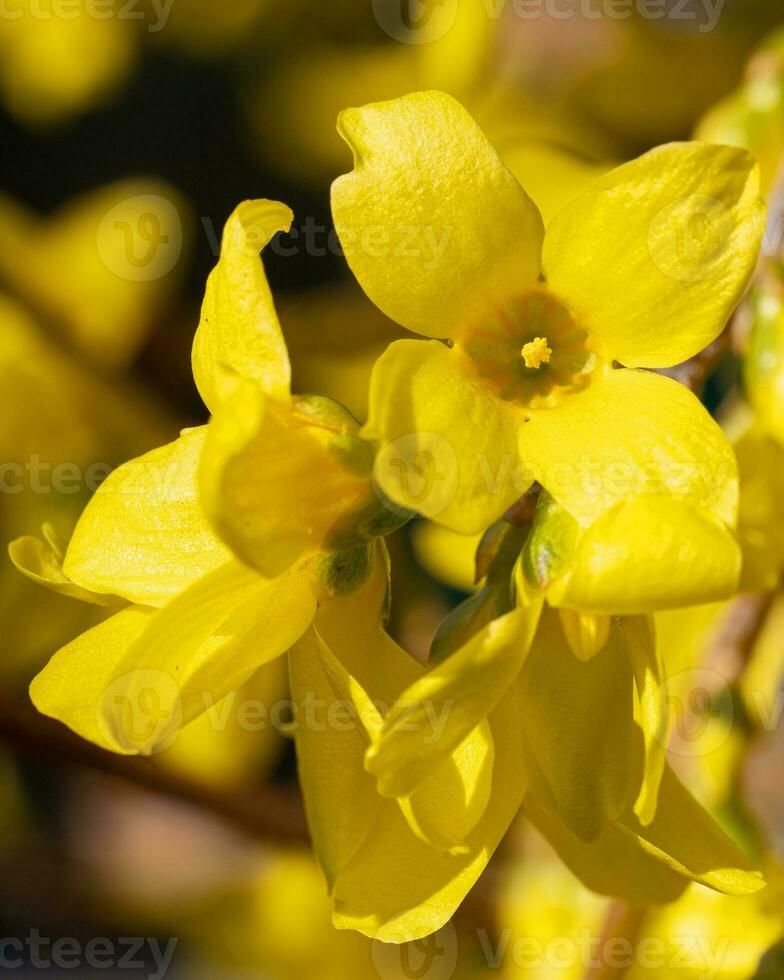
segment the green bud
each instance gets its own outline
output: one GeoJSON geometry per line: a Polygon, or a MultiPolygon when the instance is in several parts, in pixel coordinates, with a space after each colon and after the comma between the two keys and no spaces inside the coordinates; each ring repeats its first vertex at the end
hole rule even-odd
{"type": "Polygon", "coordinates": [[[579,539],[580,529],[575,519],[542,490],[537,506],[534,521],[522,552],[521,566],[527,582],[537,588],[546,589],[563,574],[579,539]]]}
{"type": "Polygon", "coordinates": [[[316,557],[315,576],[325,598],[330,598],[351,594],[361,587],[368,579],[372,569],[374,560],[374,545],[363,545],[329,554],[319,553],[316,557]]]}

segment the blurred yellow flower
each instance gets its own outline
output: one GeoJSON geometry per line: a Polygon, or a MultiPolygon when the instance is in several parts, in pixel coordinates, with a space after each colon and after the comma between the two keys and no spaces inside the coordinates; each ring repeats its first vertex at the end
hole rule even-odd
{"type": "Polygon", "coordinates": [[[127,368],[155,324],[168,313],[185,268],[191,237],[191,208],[174,188],[158,180],[138,178],[101,187],[67,202],[48,219],[41,219],[10,199],[0,196],[0,280],[61,332],[65,340],[96,366],[114,371],[127,368]]]}

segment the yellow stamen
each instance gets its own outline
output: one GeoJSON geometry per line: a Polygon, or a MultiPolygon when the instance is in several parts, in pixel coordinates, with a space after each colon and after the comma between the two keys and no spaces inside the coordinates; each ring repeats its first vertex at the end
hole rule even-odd
{"type": "Polygon", "coordinates": [[[522,346],[521,355],[526,367],[532,369],[538,369],[541,365],[549,362],[552,354],[546,338],[538,337],[522,346]]]}

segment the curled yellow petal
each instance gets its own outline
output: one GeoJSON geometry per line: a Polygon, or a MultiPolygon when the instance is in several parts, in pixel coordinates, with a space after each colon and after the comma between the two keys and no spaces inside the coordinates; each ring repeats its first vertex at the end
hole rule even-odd
{"type": "Polygon", "coordinates": [[[283,204],[265,199],[242,202],[227,220],[223,234],[220,259],[208,278],[199,326],[193,343],[192,362],[194,378],[200,394],[211,412],[215,412],[233,387],[235,376],[251,378],[271,397],[285,401],[289,394],[291,372],[288,356],[269,287],[259,253],[278,231],[288,231],[293,217],[291,210],[283,204]]]}

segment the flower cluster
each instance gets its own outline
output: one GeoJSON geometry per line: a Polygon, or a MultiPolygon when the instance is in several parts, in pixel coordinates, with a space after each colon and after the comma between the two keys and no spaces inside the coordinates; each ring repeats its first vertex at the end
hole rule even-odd
{"type": "Polygon", "coordinates": [[[333,183],[332,214],[348,263],[360,285],[383,313],[419,337],[393,342],[374,365],[365,426],[331,398],[292,394],[290,359],[258,252],[294,218],[286,205],[264,200],[242,202],[226,222],[219,261],[209,278],[193,350],[193,375],[211,421],[113,472],[87,505],[64,555],[51,533],[14,542],[11,554],[21,571],[57,592],[113,609],[111,616],[58,651],[30,688],[37,709],[112,752],[148,755],[166,750],[180,731],[278,657],[288,656],[292,704],[309,704],[309,722],[295,728],[300,781],[315,853],[328,880],[335,924],[391,943],[420,938],[440,928],[465,898],[520,809],[588,888],[641,905],[673,901],[692,880],[729,895],[749,895],[764,886],[762,875],[685,787],[668,762],[667,652],[657,640],[654,614],[731,597],[754,563],[754,540],[739,517],[740,486],[736,456],[723,431],[689,388],[660,372],[697,355],[723,332],[755,269],[765,222],[757,165],[744,149],[695,141],[667,145],[573,186],[565,179],[541,210],[525,189],[527,156],[504,163],[461,104],[437,91],[344,111],[338,129],[355,154],[354,170],[333,183]],[[465,535],[482,534],[476,562],[479,588],[441,623],[425,667],[398,645],[385,629],[390,605],[390,566],[384,539],[416,514],[465,535]],[[336,724],[336,702],[349,717],[336,724]]]}

